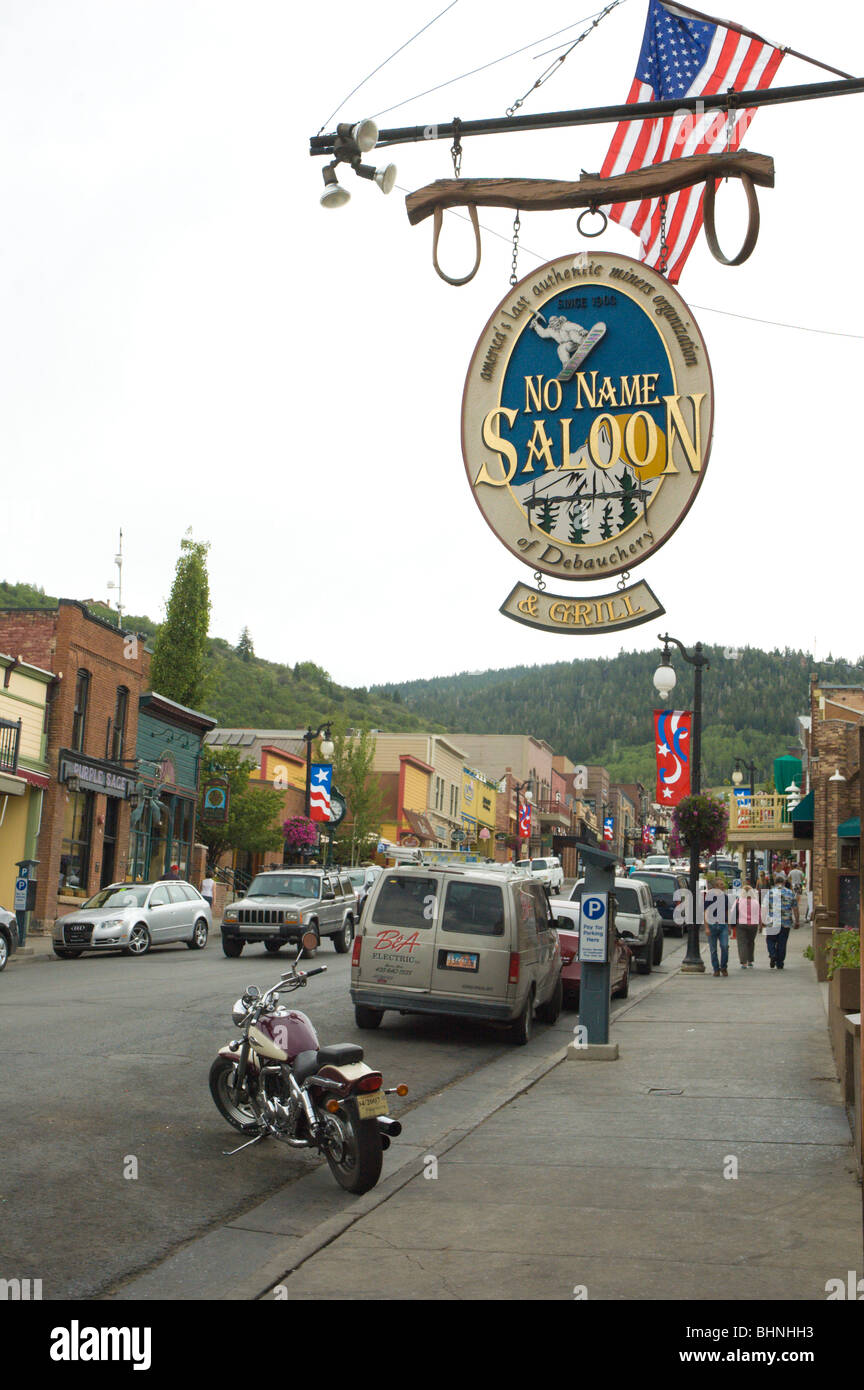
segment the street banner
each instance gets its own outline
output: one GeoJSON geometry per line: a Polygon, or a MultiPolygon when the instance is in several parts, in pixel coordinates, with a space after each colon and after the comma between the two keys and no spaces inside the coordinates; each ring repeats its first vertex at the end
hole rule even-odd
{"type": "MultiPolygon", "coordinates": [[[[201,820],[212,823],[226,823],[228,819],[230,791],[227,778],[212,780],[205,783],[203,790],[203,806],[201,820]]],[[[142,813],[145,804],[143,783],[141,785],[141,793],[137,810],[142,813]]],[[[133,820],[140,819],[140,815],[136,818],[133,813],[133,820]]]]}
{"type": "Polygon", "coordinates": [[[614,840],[614,816],[608,816],[604,819],[603,826],[603,840],[610,842],[614,840]]]}
{"type": "Polygon", "coordinates": [[[690,742],[692,727],[692,712],[687,710],[654,710],[657,769],[657,789],[656,800],[660,805],[675,806],[684,797],[690,795],[691,789],[690,756],[690,742]]]}
{"type": "Polygon", "coordinates": [[[739,828],[749,828],[752,820],[752,812],[751,797],[749,788],[741,787],[732,789],[737,803],[737,823],[739,828]]]}
{"type": "Polygon", "coordinates": [[[311,770],[310,797],[310,819],[314,821],[329,822],[331,818],[331,801],[332,765],[312,765],[311,770]]]}
{"type": "Polygon", "coordinates": [[[518,833],[520,839],[530,839],[531,831],[531,806],[527,803],[521,803],[519,810],[519,818],[518,833]]]}

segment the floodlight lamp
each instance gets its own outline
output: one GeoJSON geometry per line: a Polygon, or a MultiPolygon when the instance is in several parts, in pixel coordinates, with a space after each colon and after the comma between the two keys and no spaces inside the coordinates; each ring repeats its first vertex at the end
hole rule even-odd
{"type": "Polygon", "coordinates": [[[329,165],[323,169],[323,177],[325,189],[320,198],[321,206],[327,208],[337,208],[346,204],[350,199],[350,192],[339,184],[334,165],[329,165]]]}
{"type": "Polygon", "coordinates": [[[828,780],[835,783],[844,782],[847,780],[844,775],[840,773],[839,768],[835,768],[835,772],[828,780]]]}
{"type": "Polygon", "coordinates": [[[368,119],[355,123],[341,123],[337,125],[337,136],[340,141],[353,145],[361,153],[367,153],[375,147],[378,139],[378,128],[374,121],[368,119]]]}
{"type": "Polygon", "coordinates": [[[378,171],[374,166],[363,164],[358,162],[352,166],[359,177],[375,182],[384,194],[390,193],[394,185],[397,171],[396,166],[391,164],[378,171]]]}

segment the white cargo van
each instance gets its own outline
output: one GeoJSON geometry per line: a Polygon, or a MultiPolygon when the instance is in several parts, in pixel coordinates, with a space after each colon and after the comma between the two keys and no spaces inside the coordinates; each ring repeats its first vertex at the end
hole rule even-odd
{"type": "Polygon", "coordinates": [[[524,1045],[531,1035],[535,1012],[545,1022],[555,1023],[562,1004],[561,957],[554,921],[543,886],[515,867],[431,865],[394,868],[381,874],[369,896],[352,954],[351,993],[358,1028],[376,1028],[387,1010],[455,1016],[510,1024],[514,1040],[524,1045]]]}

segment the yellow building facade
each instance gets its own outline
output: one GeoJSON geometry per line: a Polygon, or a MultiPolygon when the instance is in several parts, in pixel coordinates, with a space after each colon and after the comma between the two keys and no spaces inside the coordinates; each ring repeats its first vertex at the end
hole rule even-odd
{"type": "Polygon", "coordinates": [[[12,911],[18,860],[36,859],[36,846],[41,825],[43,794],[49,783],[46,755],[46,711],[49,688],[54,679],[52,673],[0,653],[0,905],[12,911]]]}

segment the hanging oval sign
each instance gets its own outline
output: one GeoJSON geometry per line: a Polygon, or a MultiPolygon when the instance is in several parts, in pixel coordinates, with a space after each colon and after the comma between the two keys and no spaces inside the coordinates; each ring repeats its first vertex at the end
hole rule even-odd
{"type": "Polygon", "coordinates": [[[579,253],[546,264],[512,288],[491,317],[473,354],[463,397],[462,428],[463,454],[473,494],[488,524],[508,549],[536,570],[565,579],[592,580],[634,568],[667,541],[692,504],[708,463],[713,421],[713,386],[704,340],[687,305],[675,289],[655,271],[624,255],[579,253]]]}

